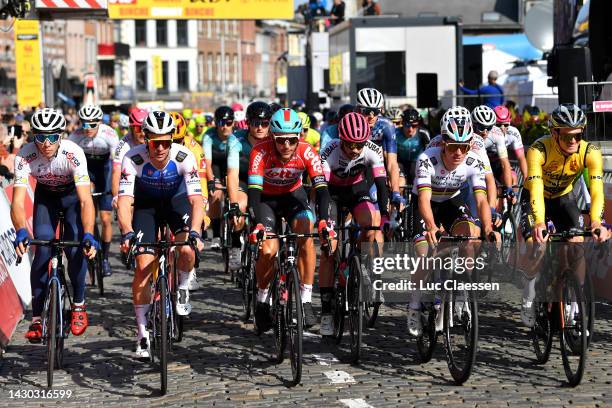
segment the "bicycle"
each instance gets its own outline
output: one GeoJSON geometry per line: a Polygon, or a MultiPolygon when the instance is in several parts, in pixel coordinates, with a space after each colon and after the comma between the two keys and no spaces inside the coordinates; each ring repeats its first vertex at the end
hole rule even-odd
{"type": "Polygon", "coordinates": [[[395,223],[396,225],[393,230],[393,238],[394,242],[411,242],[413,235],[413,213],[414,207],[412,201],[413,196],[411,193],[412,189],[412,185],[407,185],[399,187],[403,192],[406,203],[402,211],[396,211],[395,223]]]}
{"type": "Polygon", "coordinates": [[[241,292],[241,296],[243,311],[243,322],[248,322],[251,316],[255,314],[257,289],[256,272],[255,267],[258,254],[256,245],[251,245],[249,242],[248,232],[249,218],[247,214],[239,214],[239,216],[245,216],[245,226],[241,232],[241,266],[236,281],[237,285],[241,292]]]}
{"type": "Polygon", "coordinates": [[[182,340],[183,324],[183,316],[176,314],[176,305],[178,285],[178,278],[173,260],[173,251],[175,247],[188,245],[195,251],[195,269],[199,266],[200,256],[195,240],[191,239],[187,241],[175,241],[169,237],[169,231],[166,226],[160,233],[161,240],[157,242],[132,243],[129,252],[131,261],[137,248],[155,248],[159,251],[158,262],[158,267],[153,277],[152,290],[152,306],[149,310],[147,318],[148,322],[147,326],[152,332],[150,343],[151,349],[149,353],[151,363],[154,363],[156,353],[159,363],[161,390],[161,394],[165,395],[167,391],[167,376],[168,354],[174,340],[178,342],[182,340]]]}
{"type": "MultiPolygon", "coordinates": [[[[263,240],[272,239],[278,239],[281,244],[276,259],[276,267],[268,297],[265,301],[269,302],[271,296],[271,310],[275,341],[275,354],[273,360],[278,364],[282,363],[288,338],[292,373],[292,379],[288,386],[295,386],[301,382],[303,351],[302,345],[303,335],[303,311],[300,288],[300,278],[297,268],[298,249],[297,240],[301,238],[311,238],[318,237],[318,234],[310,233],[295,233],[289,232],[285,234],[268,233],[264,239],[262,232],[258,237],[257,249],[263,240]]],[[[254,258],[258,259],[258,248],[254,258]]]]}
{"type": "MultiPolygon", "coordinates": [[[[94,259],[88,261],[88,271],[92,287],[97,285],[100,296],[104,297],[104,277],[102,268],[103,256],[102,251],[98,251],[94,259]]],[[[91,195],[94,200],[95,210],[94,237],[98,242],[102,242],[100,236],[97,219],[98,211],[98,202],[101,197],[105,195],[111,194],[111,192],[92,192],[91,195]]]]}
{"type": "MultiPolygon", "coordinates": [[[[65,276],[65,267],[63,261],[63,251],[68,248],[81,248],[81,242],[63,240],[65,215],[61,209],[58,215],[58,238],[47,240],[32,239],[28,241],[28,245],[49,246],[52,250],[52,255],[49,264],[49,276],[42,315],[42,343],[47,346],[47,388],[53,387],[54,368],[61,369],[63,364],[64,342],[70,332],[71,306],[72,302],[65,276]]],[[[22,258],[18,256],[17,265],[21,262],[22,258]]],[[[90,245],[84,247],[89,250],[90,245]]]]}
{"type": "MultiPolygon", "coordinates": [[[[590,322],[587,303],[593,303],[592,293],[586,287],[589,278],[585,278],[584,288],[580,283],[572,269],[566,268],[560,273],[555,273],[558,269],[558,261],[560,257],[554,245],[547,245],[543,279],[539,279],[536,285],[536,294],[541,298],[534,301],[535,313],[535,323],[531,331],[531,337],[538,364],[545,364],[548,360],[551,352],[554,333],[558,332],[560,341],[560,347],[565,374],[570,386],[575,387],[581,382],[586,364],[588,344],[593,333],[594,315],[590,316],[590,322]],[[546,300],[554,297],[554,301],[546,300]]],[[[591,237],[591,231],[570,231],[558,233],[548,233],[549,238],[552,242],[565,240],[575,237],[591,237]]]]}
{"type": "MultiPolygon", "coordinates": [[[[502,199],[502,219],[501,224],[498,230],[501,236],[501,247],[499,253],[501,263],[507,267],[510,272],[515,272],[517,267],[518,257],[518,248],[517,246],[519,230],[515,215],[514,214],[514,205],[508,197],[501,195],[497,197],[502,199]]],[[[518,204],[518,197],[520,197],[520,189],[517,195],[516,194],[518,204]]],[[[522,188],[516,185],[511,188],[522,188]]]]}

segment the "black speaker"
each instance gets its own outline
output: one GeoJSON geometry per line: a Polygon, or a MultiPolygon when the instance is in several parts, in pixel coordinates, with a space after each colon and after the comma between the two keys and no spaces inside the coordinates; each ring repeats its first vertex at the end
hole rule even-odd
{"type": "Polygon", "coordinates": [[[438,106],[438,94],[437,73],[416,73],[417,87],[417,108],[434,108],[438,106]]]}
{"type": "MultiPolygon", "coordinates": [[[[558,85],[559,103],[574,103],[574,83],[573,78],[577,77],[579,82],[593,81],[592,75],[590,49],[586,47],[560,47],[556,49],[558,64],[558,76],[559,80],[558,85]]],[[[592,86],[578,86],[579,106],[592,103],[592,86]]]]}

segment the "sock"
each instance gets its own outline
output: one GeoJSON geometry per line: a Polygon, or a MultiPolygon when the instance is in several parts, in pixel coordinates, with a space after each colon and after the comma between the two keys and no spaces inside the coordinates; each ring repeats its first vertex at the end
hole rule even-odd
{"type": "Polygon", "coordinates": [[[523,303],[526,303],[526,307],[529,307],[535,298],[536,295],[535,286],[537,278],[529,279],[524,278],[523,297],[523,303]]]}
{"type": "Polygon", "coordinates": [[[108,260],[109,251],[111,243],[112,242],[101,242],[101,247],[102,251],[103,259],[108,260]]]}
{"type": "Polygon", "coordinates": [[[74,306],[79,306],[79,307],[84,305],[84,301],[80,301],[82,302],[74,302],[74,306]]]}
{"type": "Polygon", "coordinates": [[[134,309],[135,313],[137,326],[138,330],[137,336],[138,340],[146,336],[146,329],[147,319],[146,315],[150,307],[150,304],[145,304],[143,305],[134,305],[134,309]]]}
{"type": "Polygon", "coordinates": [[[421,290],[416,290],[412,292],[412,294],[411,299],[409,304],[409,308],[413,310],[421,310],[421,290]]]}
{"type": "Polygon", "coordinates": [[[261,303],[265,303],[267,296],[268,298],[268,293],[269,289],[265,288],[267,289],[258,289],[257,297],[257,301],[261,303]]]}
{"type": "Polygon", "coordinates": [[[212,219],[211,222],[211,228],[213,233],[213,237],[220,237],[220,229],[221,221],[218,217],[217,219],[212,219]]]}
{"type": "Polygon", "coordinates": [[[301,287],[301,293],[302,303],[311,303],[312,291],[313,285],[311,284],[302,284],[301,287]]]}
{"type": "Polygon", "coordinates": [[[333,292],[335,290],[331,287],[321,287],[320,289],[321,301],[322,310],[322,314],[327,314],[331,313],[332,307],[331,308],[331,304],[333,297],[333,292]]]}
{"type": "Polygon", "coordinates": [[[179,279],[178,289],[180,290],[184,290],[188,289],[189,285],[189,282],[190,272],[183,271],[177,269],[177,271],[179,279]]]}

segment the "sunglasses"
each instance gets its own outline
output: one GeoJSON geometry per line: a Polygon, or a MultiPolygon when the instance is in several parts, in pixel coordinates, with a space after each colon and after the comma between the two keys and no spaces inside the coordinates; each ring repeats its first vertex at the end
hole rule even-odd
{"type": "Polygon", "coordinates": [[[280,145],[284,145],[288,143],[291,146],[298,144],[300,138],[296,137],[275,137],[274,139],[276,144],[280,145]]]}
{"type": "Polygon", "coordinates": [[[484,126],[476,124],[475,127],[475,131],[478,132],[487,132],[491,131],[491,130],[493,126],[484,126]]]}
{"type": "Polygon", "coordinates": [[[161,146],[165,149],[171,148],[170,147],[173,141],[171,140],[164,139],[160,140],[154,139],[148,139],[147,141],[149,148],[154,149],[155,149],[159,146],[161,146]]]}
{"type": "Polygon", "coordinates": [[[471,147],[469,143],[465,143],[447,142],[446,147],[450,153],[454,153],[458,151],[460,149],[461,153],[465,154],[469,151],[471,147]]]}
{"type": "Polygon", "coordinates": [[[366,143],[364,142],[351,142],[341,141],[341,145],[345,148],[349,149],[350,150],[355,150],[355,149],[359,150],[363,149],[366,143]]]}
{"type": "Polygon", "coordinates": [[[270,121],[268,120],[254,120],[250,122],[250,126],[254,128],[260,127],[265,128],[269,127],[270,125],[270,121]]]}
{"type": "Polygon", "coordinates": [[[85,122],[82,124],[82,128],[85,129],[93,129],[97,128],[98,124],[97,122],[89,123],[90,122],[85,122]]]}
{"type": "Polygon", "coordinates": [[[221,127],[225,126],[226,127],[232,127],[234,125],[234,121],[232,120],[223,120],[219,121],[219,126],[221,127]]]}
{"type": "Polygon", "coordinates": [[[497,125],[500,127],[504,127],[505,128],[509,127],[510,124],[508,123],[502,123],[497,125]]]}
{"type": "Polygon", "coordinates": [[[582,131],[581,133],[571,134],[560,134],[559,132],[559,136],[560,140],[565,141],[563,142],[570,143],[574,138],[576,142],[580,142],[582,139],[583,135],[582,131]]]}
{"type": "Polygon", "coordinates": [[[405,123],[402,125],[406,128],[417,128],[419,127],[419,123],[405,123]]]}
{"type": "Polygon", "coordinates": [[[43,144],[47,141],[48,141],[52,144],[54,144],[58,142],[61,136],[61,134],[35,134],[34,137],[36,142],[43,144]]]}
{"type": "Polygon", "coordinates": [[[365,116],[376,116],[380,115],[381,111],[379,108],[359,107],[358,109],[361,114],[365,116]]]}
{"type": "Polygon", "coordinates": [[[142,126],[138,125],[133,125],[135,126],[131,126],[132,131],[135,133],[142,133],[142,126]]]}
{"type": "Polygon", "coordinates": [[[198,124],[197,123],[196,128],[202,128],[206,126],[203,124],[198,124]]]}

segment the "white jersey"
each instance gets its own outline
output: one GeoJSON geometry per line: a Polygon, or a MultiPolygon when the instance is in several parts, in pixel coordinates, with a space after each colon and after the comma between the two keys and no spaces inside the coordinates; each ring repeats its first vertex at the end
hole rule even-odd
{"type": "Polygon", "coordinates": [[[501,130],[497,127],[493,127],[486,137],[484,139],[484,145],[486,150],[488,154],[492,160],[507,158],[508,156],[506,144],[506,139],[504,135],[501,130]]]}
{"type": "Polygon", "coordinates": [[[168,199],[180,194],[185,194],[189,196],[202,194],[202,189],[195,157],[186,147],[173,143],[170,149],[168,162],[163,169],[156,168],[150,161],[145,143],[130,149],[123,159],[118,196],[131,196],[136,198],[153,199],[168,199]]]}
{"type": "MultiPolygon", "coordinates": [[[[488,157],[483,138],[478,135],[474,134],[470,142],[471,146],[470,152],[476,153],[485,165],[485,174],[491,174],[492,172],[490,161],[488,157]]],[[[442,146],[443,139],[442,135],[438,135],[433,138],[427,146],[426,149],[428,149],[431,147],[437,147],[442,146]]]]}
{"type": "Polygon", "coordinates": [[[128,151],[132,148],[139,145],[133,141],[132,137],[129,133],[118,143],[112,154],[113,165],[116,166],[121,167],[123,159],[128,151]]]}
{"type": "Polygon", "coordinates": [[[83,129],[78,129],[69,136],[69,139],[81,147],[88,159],[99,160],[108,160],[111,154],[116,148],[119,141],[117,134],[110,126],[103,124],[99,124],[96,136],[92,138],[85,135],[83,129]]]}
{"type": "MultiPolygon", "coordinates": [[[[508,152],[512,150],[511,149],[515,152],[523,151],[524,148],[521,135],[519,131],[516,127],[512,126],[508,126],[507,131],[505,135],[505,141],[508,152]]],[[[503,134],[502,130],[498,127],[494,126],[492,131],[497,131],[503,134]]]]}
{"type": "Polygon", "coordinates": [[[431,202],[444,202],[460,194],[460,190],[463,184],[467,181],[472,187],[474,192],[480,191],[486,193],[485,171],[484,170],[485,166],[479,155],[470,150],[464,160],[458,167],[451,171],[447,170],[442,159],[442,147],[432,147],[427,149],[421,154],[417,160],[415,181],[412,192],[417,195],[419,191],[426,190],[432,190],[431,202]]]}
{"type": "Polygon", "coordinates": [[[28,143],[21,148],[15,158],[15,176],[14,185],[27,187],[29,183],[29,176],[34,177],[39,185],[46,189],[59,192],[66,191],[73,189],[75,185],[89,185],[90,181],[85,156],[81,148],[74,143],[68,140],[61,140],[56,155],[49,160],[41,154],[38,149],[35,142],[28,143]]]}
{"type": "Polygon", "coordinates": [[[352,160],[345,155],[341,147],[341,141],[336,138],[327,144],[325,148],[321,153],[322,164],[324,173],[329,185],[336,186],[348,186],[353,185],[365,180],[367,168],[371,168],[373,173],[373,177],[386,177],[382,147],[371,141],[367,141],[359,156],[352,160]]]}

